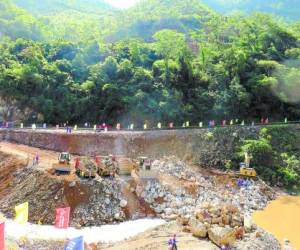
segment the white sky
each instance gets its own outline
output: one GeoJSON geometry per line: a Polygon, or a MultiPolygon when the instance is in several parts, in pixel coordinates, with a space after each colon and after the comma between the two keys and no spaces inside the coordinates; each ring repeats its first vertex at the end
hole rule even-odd
{"type": "Polygon", "coordinates": [[[134,5],[138,0],[106,0],[106,2],[107,2],[113,6],[115,7],[122,8],[128,8],[134,5]]]}

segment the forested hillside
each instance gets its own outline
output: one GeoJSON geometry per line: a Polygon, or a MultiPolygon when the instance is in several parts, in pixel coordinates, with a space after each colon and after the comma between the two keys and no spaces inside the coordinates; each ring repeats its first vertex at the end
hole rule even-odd
{"type": "Polygon", "coordinates": [[[120,25],[118,31],[112,36],[115,38],[121,38],[140,37],[147,41],[152,40],[152,35],[156,32],[162,29],[174,29],[187,34],[192,30],[199,30],[204,22],[212,18],[213,12],[208,7],[204,5],[198,0],[183,1],[181,0],[142,0],[132,8],[122,13],[118,16],[117,20],[120,25]]]}
{"type": "Polygon", "coordinates": [[[245,13],[258,12],[263,12],[270,13],[274,15],[283,17],[288,21],[294,21],[300,19],[300,4],[299,0],[241,0],[201,0],[206,4],[215,10],[224,13],[231,13],[237,11],[241,11],[245,13]]]}
{"type": "Polygon", "coordinates": [[[60,12],[68,11],[73,10],[85,13],[92,13],[97,14],[102,13],[106,10],[110,10],[114,9],[103,0],[42,0],[44,1],[36,0],[12,0],[16,5],[23,8],[29,12],[37,16],[56,14],[60,12]]]}
{"type": "Polygon", "coordinates": [[[100,0],[89,1],[81,8],[83,1],[69,1],[65,0],[45,1],[53,7],[47,9],[30,1],[13,0],[18,6],[8,0],[0,2],[0,91],[3,119],[55,123],[68,121],[72,123],[86,122],[131,122],[142,123],[146,121],[155,123],[159,121],[181,123],[187,120],[194,124],[211,119],[259,119],[263,117],[276,120],[286,117],[290,119],[300,119],[300,22],[288,24],[262,13],[245,16],[239,14],[224,16],[215,12],[196,0],[190,1],[172,0],[145,0],[131,9],[118,11],[101,4],[100,0]],[[20,8],[26,3],[26,10],[20,8]]]}
{"type": "Polygon", "coordinates": [[[28,39],[37,40],[42,38],[43,28],[42,23],[37,20],[29,13],[23,9],[20,8],[13,4],[8,0],[2,0],[0,3],[0,34],[3,36],[7,36],[13,39],[20,38],[20,37],[28,39]]]}

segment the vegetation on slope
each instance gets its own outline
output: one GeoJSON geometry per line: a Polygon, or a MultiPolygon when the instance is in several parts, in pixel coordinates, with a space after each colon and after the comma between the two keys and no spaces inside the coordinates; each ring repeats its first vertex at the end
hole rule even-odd
{"type": "Polygon", "coordinates": [[[259,138],[255,140],[245,140],[242,144],[240,150],[240,156],[244,156],[244,152],[248,152],[253,157],[251,162],[252,166],[257,170],[260,176],[274,185],[274,184],[298,190],[300,186],[300,163],[299,144],[300,140],[299,133],[293,128],[286,126],[272,126],[267,128],[263,128],[260,132],[259,138]]]}
{"type": "MultiPolygon", "coordinates": [[[[5,108],[4,119],[16,119],[52,123],[70,122],[77,123],[88,121],[114,123],[119,122],[138,123],[163,121],[181,123],[187,120],[194,124],[211,119],[257,119],[261,117],[298,119],[300,114],[299,71],[300,48],[299,39],[299,23],[288,25],[265,14],[256,14],[245,16],[237,14],[228,17],[216,14],[198,1],[163,1],[153,0],[143,1],[133,8],[122,12],[112,12],[101,7],[101,14],[87,14],[95,1],[88,2],[82,11],[76,11],[82,2],[77,0],[72,11],[60,6],[68,6],[69,2],[60,0],[52,3],[56,14],[51,11],[44,16],[42,12],[35,17],[7,0],[1,2],[0,25],[2,34],[0,48],[0,94],[2,106],[11,108],[5,108]],[[22,112],[25,117],[15,117],[22,112]]],[[[28,2],[28,11],[33,6],[28,2]]]]}
{"type": "Polygon", "coordinates": [[[237,11],[241,11],[245,13],[259,12],[263,12],[270,13],[277,16],[283,16],[287,21],[299,20],[300,16],[300,8],[298,0],[263,0],[265,1],[257,0],[201,0],[210,7],[219,12],[224,13],[231,13],[237,11]]]}
{"type": "Polygon", "coordinates": [[[83,13],[96,14],[100,14],[107,10],[112,10],[113,8],[103,0],[42,0],[44,1],[36,0],[12,0],[16,5],[20,7],[37,16],[46,15],[56,14],[62,12],[71,10],[74,11],[78,11],[83,13]]]}

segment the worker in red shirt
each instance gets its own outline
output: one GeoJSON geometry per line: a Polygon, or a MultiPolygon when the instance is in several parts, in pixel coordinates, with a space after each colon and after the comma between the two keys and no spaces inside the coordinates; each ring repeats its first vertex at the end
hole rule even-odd
{"type": "Polygon", "coordinates": [[[78,170],[80,162],[80,160],[78,156],[75,160],[75,170],[78,170]]]}

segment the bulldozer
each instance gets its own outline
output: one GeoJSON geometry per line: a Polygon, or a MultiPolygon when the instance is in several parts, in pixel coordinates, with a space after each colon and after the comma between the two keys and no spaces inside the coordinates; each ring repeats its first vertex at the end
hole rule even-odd
{"type": "Polygon", "coordinates": [[[70,162],[71,160],[71,156],[69,152],[61,152],[59,155],[58,159],[58,163],[53,164],[52,166],[56,173],[63,174],[69,174],[71,171],[71,166],[70,162]]]}

